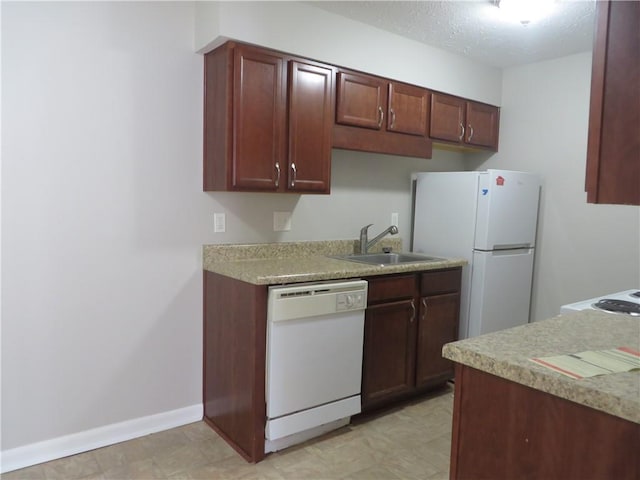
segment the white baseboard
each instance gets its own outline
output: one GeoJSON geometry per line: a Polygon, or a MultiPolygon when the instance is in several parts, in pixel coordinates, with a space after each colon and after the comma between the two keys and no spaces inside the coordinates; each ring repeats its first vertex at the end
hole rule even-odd
{"type": "Polygon", "coordinates": [[[102,447],[195,422],[203,419],[203,404],[198,404],[192,406],[104,426],[11,449],[0,452],[0,474],[37,464],[102,447]]]}

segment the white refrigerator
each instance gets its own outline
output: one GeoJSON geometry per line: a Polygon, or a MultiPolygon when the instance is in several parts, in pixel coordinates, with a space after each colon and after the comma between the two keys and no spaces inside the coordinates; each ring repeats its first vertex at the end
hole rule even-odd
{"type": "Polygon", "coordinates": [[[414,174],[415,183],[412,251],[436,256],[461,257],[469,261],[462,271],[462,282],[459,339],[468,338],[528,323],[530,304],[539,199],[541,182],[538,176],[530,173],[502,170],[488,170],[472,172],[428,172],[414,174]]]}

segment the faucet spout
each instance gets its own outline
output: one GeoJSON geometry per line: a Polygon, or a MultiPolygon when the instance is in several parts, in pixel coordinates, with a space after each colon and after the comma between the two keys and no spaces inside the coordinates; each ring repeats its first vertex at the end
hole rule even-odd
{"type": "Polygon", "coordinates": [[[368,250],[372,247],[384,237],[388,234],[393,235],[397,234],[398,230],[397,226],[393,225],[389,227],[382,232],[371,240],[368,240],[368,228],[374,224],[369,224],[361,229],[360,234],[360,253],[364,254],[368,253],[368,250]]]}

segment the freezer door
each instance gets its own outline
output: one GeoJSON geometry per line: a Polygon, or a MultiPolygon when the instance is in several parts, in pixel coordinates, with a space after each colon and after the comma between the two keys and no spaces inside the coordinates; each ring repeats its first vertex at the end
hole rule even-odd
{"type": "Polygon", "coordinates": [[[476,223],[475,250],[487,250],[527,247],[533,247],[535,243],[540,186],[540,180],[538,176],[529,173],[503,170],[489,170],[480,174],[478,195],[476,223]]]}
{"type": "Polygon", "coordinates": [[[473,255],[473,260],[469,309],[469,337],[472,337],[528,323],[531,291],[534,253],[534,249],[520,249],[487,252],[475,251],[473,255]]]}
{"type": "Polygon", "coordinates": [[[412,251],[438,256],[462,257],[469,260],[473,249],[476,212],[476,202],[478,187],[478,172],[435,172],[416,174],[416,188],[414,202],[414,222],[412,251]]]}

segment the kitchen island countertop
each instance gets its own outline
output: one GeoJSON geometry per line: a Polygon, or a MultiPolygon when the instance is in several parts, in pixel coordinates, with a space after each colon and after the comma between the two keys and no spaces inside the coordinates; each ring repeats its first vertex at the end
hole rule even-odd
{"type": "Polygon", "coordinates": [[[582,351],[608,349],[624,346],[640,351],[640,318],[627,315],[612,314],[594,310],[584,311],[557,316],[550,319],[447,344],[443,349],[443,356],[453,361],[517,383],[636,423],[640,423],[640,371],[623,372],[579,379],[570,378],[532,362],[531,358],[577,353],[582,351]]]}
{"type": "MultiPolygon", "coordinates": [[[[420,262],[381,266],[353,262],[329,257],[333,255],[353,254],[356,242],[352,240],[334,241],[302,242],[240,245],[204,245],[203,250],[203,266],[205,270],[257,285],[274,285],[278,284],[341,279],[459,267],[466,265],[467,261],[460,258],[448,258],[441,261],[420,262]]],[[[391,246],[394,251],[400,251],[401,241],[394,239],[387,239],[380,242],[380,246],[391,246]]]]}

